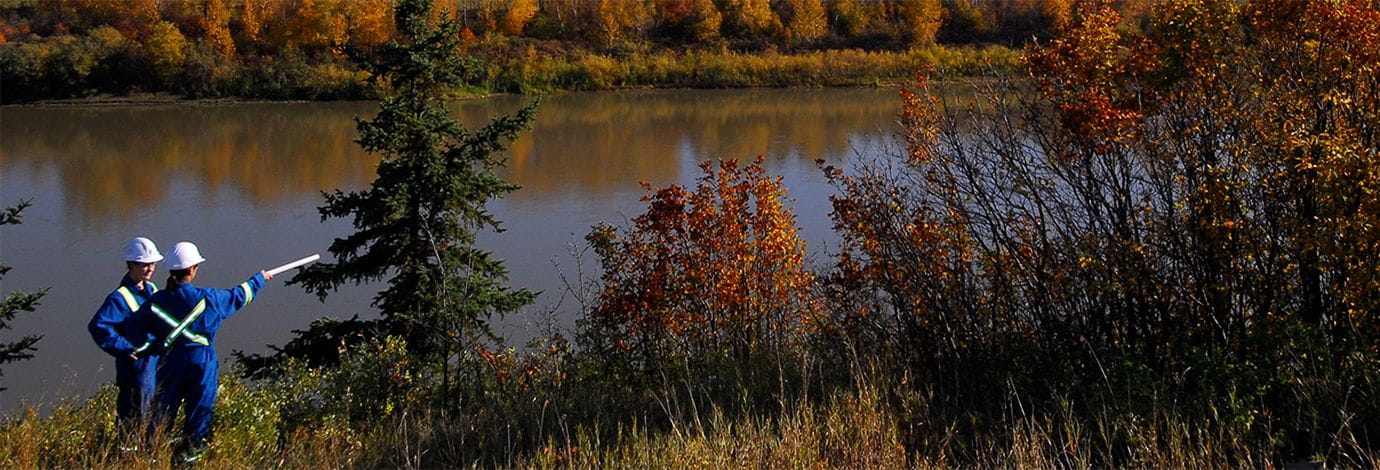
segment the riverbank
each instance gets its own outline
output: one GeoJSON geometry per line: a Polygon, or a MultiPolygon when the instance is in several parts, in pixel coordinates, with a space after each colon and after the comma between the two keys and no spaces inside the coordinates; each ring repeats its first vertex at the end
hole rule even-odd
{"type": "MultiPolygon", "coordinates": [[[[539,93],[630,89],[883,86],[904,83],[917,69],[934,68],[937,79],[985,77],[1008,73],[1020,67],[1019,50],[1001,46],[930,46],[901,51],[845,49],[784,53],[773,51],[743,52],[726,49],[597,51],[579,48],[548,50],[536,43],[511,41],[473,48],[471,55],[476,58],[469,87],[456,92],[464,96],[482,96],[494,93],[539,93]]],[[[189,64],[186,72],[161,85],[114,80],[100,68],[100,52],[84,49],[77,43],[52,42],[6,45],[0,60],[6,71],[2,104],[147,104],[191,99],[217,101],[310,101],[374,99],[378,95],[367,74],[346,63],[314,62],[301,55],[286,55],[257,62],[228,62],[213,64],[189,64]],[[85,55],[93,56],[79,61],[71,57],[85,55]]]]}
{"type": "Polygon", "coordinates": [[[1009,73],[1019,67],[1019,51],[1001,46],[973,47],[936,46],[903,51],[827,50],[791,54],[781,53],[746,53],[730,51],[681,51],[635,52],[620,57],[601,54],[580,54],[564,57],[543,57],[530,50],[528,58],[516,53],[508,62],[496,62],[486,68],[478,82],[482,88],[496,91],[526,93],[571,90],[599,90],[637,88],[720,88],[869,86],[898,84],[907,81],[915,71],[930,67],[937,71],[939,79],[993,76],[1009,73]]]}

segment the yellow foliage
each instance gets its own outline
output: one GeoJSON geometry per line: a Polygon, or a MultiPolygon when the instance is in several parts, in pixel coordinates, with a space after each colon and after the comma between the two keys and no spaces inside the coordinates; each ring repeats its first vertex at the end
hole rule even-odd
{"type": "Polygon", "coordinates": [[[828,26],[824,5],[821,0],[785,0],[781,2],[782,8],[782,19],[784,33],[788,42],[807,42],[820,38],[827,32],[828,26]]]}
{"type": "Polygon", "coordinates": [[[937,33],[944,15],[944,7],[939,0],[902,0],[899,6],[899,12],[904,30],[912,46],[924,46],[934,44],[937,33]]]}
{"type": "Polygon", "coordinates": [[[229,28],[230,12],[222,0],[206,0],[204,7],[204,13],[200,20],[206,41],[224,58],[232,58],[235,54],[235,45],[231,36],[229,28]]]}
{"type": "Polygon", "coordinates": [[[832,20],[834,29],[840,34],[846,37],[858,36],[869,26],[869,17],[866,10],[855,0],[835,0],[829,6],[830,17],[832,20]]]}
{"type": "Polygon", "coordinates": [[[165,21],[157,21],[150,29],[150,33],[145,45],[152,57],[156,73],[164,80],[171,79],[181,68],[185,61],[188,42],[183,34],[172,23],[165,21]]]}
{"type": "Polygon", "coordinates": [[[644,3],[636,1],[614,0],[596,0],[593,11],[594,16],[593,21],[596,31],[597,42],[602,45],[609,46],[622,39],[627,32],[637,27],[645,21],[648,12],[644,3]]]}
{"type": "Polygon", "coordinates": [[[771,9],[770,0],[722,0],[722,6],[724,29],[734,35],[740,37],[754,37],[769,33],[780,27],[781,23],[775,12],[771,9]]]}
{"type": "Polygon", "coordinates": [[[505,34],[515,36],[521,35],[527,24],[536,14],[539,8],[536,0],[513,0],[509,2],[500,22],[500,29],[505,34]]]}

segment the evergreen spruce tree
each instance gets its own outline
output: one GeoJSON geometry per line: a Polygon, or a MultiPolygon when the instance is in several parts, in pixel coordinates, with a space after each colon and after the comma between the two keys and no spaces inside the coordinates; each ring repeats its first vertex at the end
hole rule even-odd
{"type": "MultiPolygon", "coordinates": [[[[11,328],[10,323],[19,312],[34,312],[39,305],[40,300],[46,295],[48,288],[39,291],[29,292],[14,292],[4,296],[0,301],[0,331],[11,328]]],[[[32,358],[32,351],[37,350],[33,346],[43,337],[40,335],[29,335],[10,342],[0,342],[0,365],[8,363],[32,358]]],[[[0,226],[15,224],[21,223],[22,211],[30,205],[29,201],[25,200],[14,206],[6,208],[0,212],[0,226]]],[[[10,271],[11,267],[0,263],[0,280],[10,271]]],[[[0,391],[5,391],[5,387],[0,386],[0,391]]],[[[4,373],[0,373],[2,379],[4,373]]]]}
{"type": "Polygon", "coordinates": [[[452,362],[483,341],[496,339],[488,323],[493,316],[513,312],[532,302],[535,294],[528,290],[505,287],[507,272],[502,261],[474,245],[477,230],[501,230],[500,222],[486,209],[486,203],[519,188],[493,173],[505,160],[504,149],[534,117],[536,102],[513,115],[498,118],[474,132],[452,119],[445,106],[448,93],[465,83],[467,73],[475,68],[474,61],[458,55],[458,23],[446,18],[432,25],[429,0],[403,0],[397,5],[396,18],[399,39],[385,45],[365,63],[385,92],[374,120],[355,119],[361,136],[355,141],[367,151],[381,155],[376,179],[367,190],[325,194],[325,204],[319,208],[323,221],[329,218],[351,218],[356,233],[335,240],[329,249],[335,262],[315,264],[290,280],[322,298],[342,285],[387,279],[387,286],[372,301],[381,312],[380,327],[387,332],[405,336],[411,353],[436,361],[443,372],[443,396],[449,396],[452,362]]]}

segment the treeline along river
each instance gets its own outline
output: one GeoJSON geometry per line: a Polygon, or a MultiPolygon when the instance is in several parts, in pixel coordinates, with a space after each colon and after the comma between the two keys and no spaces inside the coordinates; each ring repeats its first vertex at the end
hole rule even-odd
{"type": "MultiPolygon", "coordinates": [[[[370,117],[377,106],[373,102],[221,103],[91,106],[0,107],[0,201],[5,207],[32,197],[22,223],[0,231],[0,260],[13,267],[0,289],[4,293],[52,287],[37,313],[21,314],[5,337],[43,334],[35,359],[5,365],[0,412],[12,412],[26,402],[48,403],[63,397],[89,394],[113,377],[113,362],[91,342],[85,325],[122,274],[121,245],[132,236],[149,236],[166,252],[178,240],[196,241],[209,261],[198,285],[229,288],[257,270],[316,252],[325,253],[333,238],[353,233],[347,220],[319,221],[320,191],[361,189],[372,181],[377,158],[357,148],[353,116],[370,117]]],[[[499,332],[520,345],[549,317],[564,327],[573,326],[577,309],[567,297],[560,272],[573,281],[577,269],[569,248],[600,221],[621,225],[644,210],[642,180],[656,186],[694,183],[698,161],[719,157],[748,160],[762,154],[769,173],[783,177],[810,250],[819,262],[832,243],[827,185],[814,160],[822,159],[836,165],[864,155],[877,155],[892,143],[899,100],[891,89],[816,89],[808,90],[715,90],[585,93],[545,97],[533,128],[512,146],[504,176],[524,187],[491,207],[508,229],[504,234],[483,234],[480,245],[507,261],[512,285],[543,291],[526,314],[497,321],[499,332]]],[[[218,336],[219,351],[265,352],[320,316],[372,316],[373,287],[344,288],[323,303],[297,287],[274,282],[252,306],[228,321],[218,336]]],[[[501,96],[455,103],[455,111],[465,124],[478,127],[496,114],[513,112],[531,97],[501,96]]],[[[598,272],[592,253],[584,261],[587,276],[598,272]]],[[[154,280],[161,286],[168,272],[161,267],[154,280]]]]}

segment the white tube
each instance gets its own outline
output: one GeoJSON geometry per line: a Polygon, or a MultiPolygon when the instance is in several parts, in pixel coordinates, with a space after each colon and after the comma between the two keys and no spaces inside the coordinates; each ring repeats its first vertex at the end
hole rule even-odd
{"type": "Polygon", "coordinates": [[[319,260],[320,258],[319,254],[314,254],[309,256],[266,271],[267,274],[271,276],[275,276],[281,273],[307,264],[319,260]]]}

